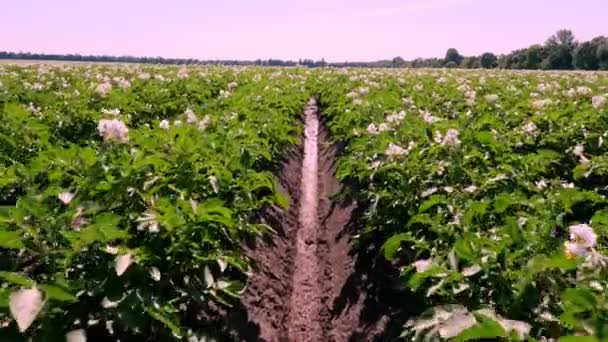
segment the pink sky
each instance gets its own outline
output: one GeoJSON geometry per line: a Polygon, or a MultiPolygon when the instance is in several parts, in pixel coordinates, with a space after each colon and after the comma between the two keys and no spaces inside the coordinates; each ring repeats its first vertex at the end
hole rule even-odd
{"type": "Polygon", "coordinates": [[[368,61],[401,56],[405,58],[444,56],[446,48],[455,47],[464,55],[480,54],[486,51],[502,53],[542,42],[559,28],[571,28],[579,40],[586,40],[599,35],[608,35],[608,0],[401,0],[312,0],[302,1],[278,0],[103,0],[5,0],[0,13],[0,50],[11,51],[177,57],[206,59],[309,58],[333,61],[368,61]]]}

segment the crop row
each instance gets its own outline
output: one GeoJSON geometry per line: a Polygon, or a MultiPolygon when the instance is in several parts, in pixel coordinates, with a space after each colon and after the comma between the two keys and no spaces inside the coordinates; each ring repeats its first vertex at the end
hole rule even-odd
{"type": "Polygon", "coordinates": [[[0,289],[1,337],[15,342],[29,336],[39,340],[62,340],[68,331],[73,338],[83,335],[115,336],[128,339],[168,340],[174,337],[201,338],[210,302],[228,303],[242,291],[251,262],[240,251],[241,241],[269,232],[272,228],[255,222],[255,217],[264,205],[285,205],[287,200],[277,193],[273,173],[285,148],[297,142],[300,110],[309,99],[300,70],[217,68],[118,67],[112,66],[16,67],[6,66],[0,72],[0,183],[3,211],[0,221],[0,275],[3,285],[0,289]]]}
{"type": "Polygon", "coordinates": [[[347,142],[338,169],[338,178],[352,185],[345,195],[353,196],[364,208],[362,240],[382,240],[384,254],[401,272],[400,282],[407,285],[415,300],[402,304],[420,308],[418,315],[407,322],[404,334],[408,339],[439,338],[462,340],[484,338],[538,339],[577,334],[592,335],[604,340],[608,335],[606,282],[608,217],[608,161],[606,157],[608,78],[602,73],[567,73],[428,71],[385,72],[362,70],[346,73],[325,73],[319,101],[334,139],[347,142]]]}

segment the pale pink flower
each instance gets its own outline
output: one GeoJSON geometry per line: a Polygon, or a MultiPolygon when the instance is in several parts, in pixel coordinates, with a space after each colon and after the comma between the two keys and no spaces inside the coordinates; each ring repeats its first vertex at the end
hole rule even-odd
{"type": "Polygon", "coordinates": [[[187,123],[188,123],[192,124],[197,122],[198,120],[195,113],[191,110],[193,109],[188,108],[185,112],[186,118],[187,123]]]}
{"type": "Polygon", "coordinates": [[[69,192],[63,192],[59,194],[58,197],[61,202],[66,205],[70,203],[74,197],[75,195],[75,193],[69,192]]]}
{"type": "Polygon", "coordinates": [[[569,227],[570,235],[570,239],[574,242],[580,244],[586,248],[591,248],[595,247],[597,240],[597,236],[593,230],[592,227],[586,224],[579,224],[577,225],[573,225],[569,227]]]}
{"type": "Polygon", "coordinates": [[[445,135],[441,144],[444,146],[458,146],[461,142],[458,137],[459,137],[459,132],[455,129],[450,128],[452,129],[448,129],[445,135]]]}
{"type": "Polygon", "coordinates": [[[102,96],[106,96],[112,89],[112,84],[109,82],[103,82],[105,83],[101,83],[96,86],[95,90],[98,94],[102,96]]]}
{"type": "Polygon", "coordinates": [[[370,134],[375,135],[379,133],[378,129],[374,123],[372,123],[367,126],[367,132],[370,134]]]}
{"type": "Polygon", "coordinates": [[[602,96],[593,96],[592,99],[592,106],[596,109],[600,109],[604,107],[606,103],[606,98],[602,96]]]}
{"type": "Polygon", "coordinates": [[[101,119],[98,125],[98,130],[100,134],[104,139],[104,141],[109,141],[116,140],[122,143],[127,143],[129,139],[128,134],[129,130],[125,124],[121,121],[117,119],[110,119],[112,120],[105,119],[101,119]]]}
{"type": "Polygon", "coordinates": [[[408,152],[407,150],[403,148],[396,144],[390,143],[389,144],[385,152],[386,155],[391,156],[398,156],[407,154],[408,152]]]}
{"type": "Polygon", "coordinates": [[[414,262],[413,265],[416,269],[417,274],[418,273],[421,273],[427,271],[432,265],[432,259],[428,258],[430,259],[421,259],[414,262]]]}
{"type": "Polygon", "coordinates": [[[438,121],[440,121],[440,118],[433,116],[430,112],[426,111],[421,111],[421,114],[423,121],[429,124],[432,124],[438,121]]]}

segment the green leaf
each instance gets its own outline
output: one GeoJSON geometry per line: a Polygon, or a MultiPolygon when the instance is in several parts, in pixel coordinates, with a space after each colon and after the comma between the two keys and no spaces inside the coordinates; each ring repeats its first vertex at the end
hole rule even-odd
{"type": "Polygon", "coordinates": [[[472,327],[465,330],[457,336],[455,337],[455,341],[467,341],[483,339],[488,339],[492,338],[495,339],[501,337],[507,337],[506,333],[500,324],[494,320],[484,315],[480,314],[475,314],[477,324],[472,327]]]}
{"type": "Polygon", "coordinates": [[[231,228],[234,224],[232,217],[232,212],[229,208],[225,207],[223,202],[218,199],[211,199],[202,203],[199,208],[199,220],[203,222],[215,222],[223,225],[231,228]]]}
{"type": "Polygon", "coordinates": [[[591,336],[565,336],[559,338],[559,342],[600,342],[600,340],[595,337],[591,336]]]}
{"type": "Polygon", "coordinates": [[[458,257],[462,259],[467,261],[474,260],[476,256],[476,254],[473,248],[472,242],[470,236],[463,236],[456,241],[454,245],[454,251],[458,257]]]}
{"type": "Polygon", "coordinates": [[[483,145],[489,145],[493,143],[494,141],[494,137],[492,133],[487,131],[480,131],[475,134],[475,137],[478,142],[483,145]]]}
{"type": "Polygon", "coordinates": [[[22,237],[20,233],[16,231],[12,231],[0,230],[0,247],[7,249],[21,249],[25,248],[25,247],[22,241],[22,237]]]}
{"type": "Polygon", "coordinates": [[[70,293],[68,289],[64,288],[63,286],[47,284],[39,285],[42,290],[43,289],[49,299],[60,301],[69,302],[77,302],[77,297],[70,293]]]}
{"type": "Polygon", "coordinates": [[[402,242],[409,241],[413,241],[414,237],[409,233],[403,233],[397,234],[391,237],[383,244],[382,248],[384,256],[387,260],[392,260],[394,257],[402,242]]]}
{"type": "Polygon", "coordinates": [[[18,285],[25,287],[31,287],[35,286],[36,283],[32,280],[18,273],[12,272],[8,272],[0,271],[0,278],[1,278],[13,284],[18,285]]]}
{"type": "Polygon", "coordinates": [[[418,209],[418,213],[422,213],[434,207],[435,206],[442,204],[447,204],[448,202],[445,196],[443,195],[434,195],[429,198],[429,199],[422,203],[418,209]]]}
{"type": "Polygon", "coordinates": [[[179,326],[179,322],[174,316],[173,320],[164,312],[160,310],[150,306],[146,306],[144,309],[147,314],[154,319],[160,322],[170,329],[175,335],[179,336],[183,335],[180,327],[179,326]]]}
{"type": "Polygon", "coordinates": [[[567,310],[574,310],[577,312],[581,312],[589,310],[593,310],[598,304],[595,295],[592,290],[581,288],[570,288],[565,290],[562,294],[562,299],[567,310]]]}

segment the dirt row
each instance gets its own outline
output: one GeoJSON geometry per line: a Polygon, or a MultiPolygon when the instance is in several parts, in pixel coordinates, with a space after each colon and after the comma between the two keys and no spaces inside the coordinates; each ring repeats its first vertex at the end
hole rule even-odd
{"type": "Polygon", "coordinates": [[[377,256],[376,251],[356,249],[352,236],[357,229],[357,207],[355,203],[343,203],[332,201],[331,196],[340,190],[341,185],[335,177],[336,159],[339,147],[328,144],[328,132],[320,121],[316,103],[312,100],[304,111],[305,133],[302,143],[287,154],[279,177],[282,192],[290,198],[289,210],[273,208],[264,213],[262,221],[276,228],[276,234],[263,241],[259,241],[246,247],[248,255],[255,260],[256,270],[249,278],[246,290],[239,304],[227,316],[230,329],[229,340],[240,341],[359,341],[388,340],[389,294],[387,288],[387,268],[377,256]]]}

